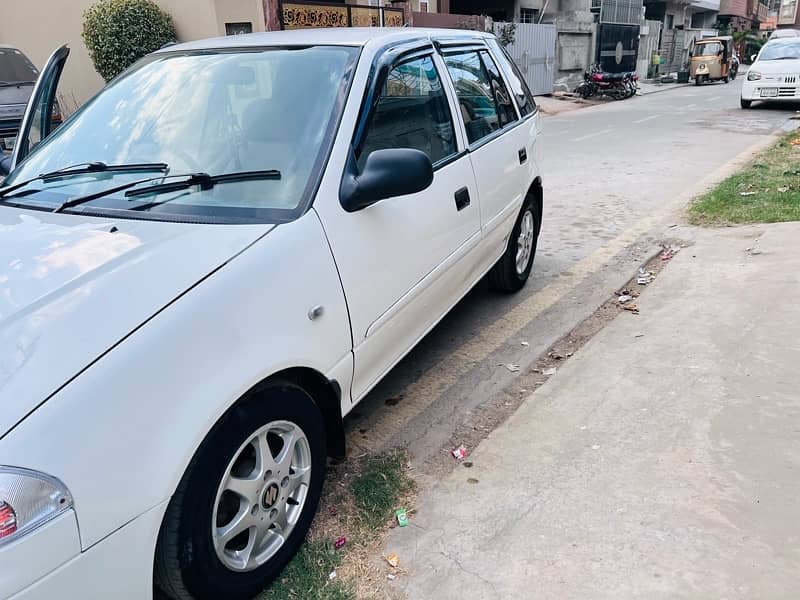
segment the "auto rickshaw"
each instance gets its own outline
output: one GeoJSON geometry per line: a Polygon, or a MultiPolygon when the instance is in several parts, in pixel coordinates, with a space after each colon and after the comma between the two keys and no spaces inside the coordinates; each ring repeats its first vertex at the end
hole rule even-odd
{"type": "Polygon", "coordinates": [[[696,86],[709,81],[722,81],[726,83],[735,78],[738,69],[733,46],[733,40],[731,36],[721,36],[717,37],[694,40],[690,49],[689,56],[690,63],[689,68],[690,76],[694,78],[696,86]]]}

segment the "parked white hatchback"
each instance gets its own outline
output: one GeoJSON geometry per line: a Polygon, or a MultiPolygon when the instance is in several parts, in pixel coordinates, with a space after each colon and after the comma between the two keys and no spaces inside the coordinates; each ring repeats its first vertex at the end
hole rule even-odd
{"type": "Polygon", "coordinates": [[[749,69],[746,78],[742,85],[741,98],[741,107],[745,109],[751,107],[753,101],[800,101],[800,37],[779,37],[766,43],[749,69]]]}
{"type": "Polygon", "coordinates": [[[483,276],[503,292],[521,289],[531,272],[542,215],[542,184],[534,158],[538,112],[524,80],[493,36],[465,31],[398,29],[340,29],[266,33],[170,46],[139,61],[51,133],[49,114],[68,49],[56,51],[36,86],[0,198],[0,466],[0,599],[139,599],[151,597],[155,585],[172,598],[238,599],[254,596],[277,575],[302,543],[318,503],[328,455],[344,455],[343,417],[483,276]]]}

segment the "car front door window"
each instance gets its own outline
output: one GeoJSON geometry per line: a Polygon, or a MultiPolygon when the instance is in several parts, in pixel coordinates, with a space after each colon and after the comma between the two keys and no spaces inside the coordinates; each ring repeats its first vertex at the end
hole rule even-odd
{"type": "Polygon", "coordinates": [[[377,150],[395,148],[411,148],[423,151],[428,155],[434,165],[455,154],[457,150],[454,129],[446,97],[433,61],[430,55],[397,65],[389,73],[358,154],[358,166],[362,169],[370,153],[377,150]]]}

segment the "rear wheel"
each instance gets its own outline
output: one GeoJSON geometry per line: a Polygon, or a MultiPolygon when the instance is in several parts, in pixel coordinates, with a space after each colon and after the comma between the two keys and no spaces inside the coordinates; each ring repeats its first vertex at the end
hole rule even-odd
{"type": "Polygon", "coordinates": [[[307,392],[293,384],[276,382],[228,412],[205,440],[189,467],[170,503],[163,521],[156,550],[155,575],[157,584],[167,595],[178,600],[244,599],[256,596],[277,576],[302,544],[317,508],[325,472],[325,429],[321,413],[307,392]]]}
{"type": "Polygon", "coordinates": [[[492,288],[499,291],[510,293],[520,290],[525,284],[530,274],[534,261],[541,222],[541,218],[533,195],[528,193],[513,230],[504,254],[489,272],[489,283],[492,288]]]}
{"type": "Polygon", "coordinates": [[[751,100],[740,99],[740,105],[742,109],[747,109],[751,108],[752,102],[751,100]]]}
{"type": "Polygon", "coordinates": [[[723,80],[725,84],[729,83],[730,79],[730,78],[729,74],[726,74],[723,80]]]}

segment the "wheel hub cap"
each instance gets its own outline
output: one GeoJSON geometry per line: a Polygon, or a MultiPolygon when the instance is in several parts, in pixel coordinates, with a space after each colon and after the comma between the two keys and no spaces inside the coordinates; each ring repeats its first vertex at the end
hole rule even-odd
{"type": "Polygon", "coordinates": [[[516,266],[517,275],[523,275],[527,269],[532,253],[535,234],[533,214],[530,210],[526,210],[520,223],[520,230],[517,241],[516,266]]]}
{"type": "Polygon", "coordinates": [[[237,451],[225,470],[217,491],[211,523],[212,542],[217,556],[226,567],[235,571],[250,571],[264,565],[285,543],[302,513],[311,480],[311,453],[309,443],[303,431],[296,424],[286,421],[274,421],[255,431],[237,451]]]}

